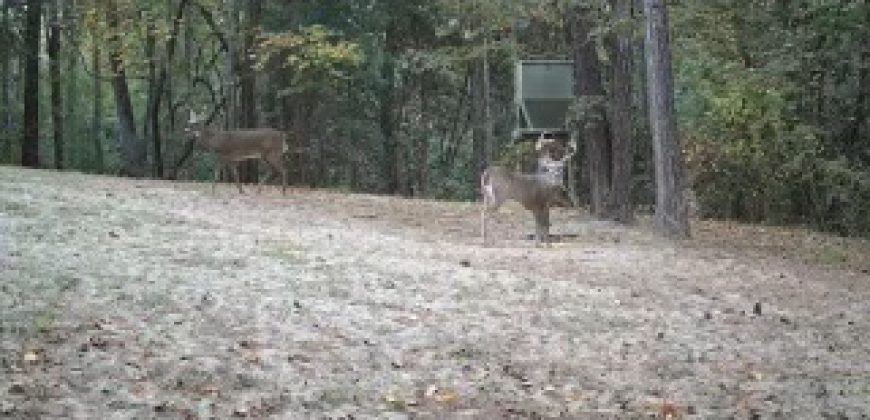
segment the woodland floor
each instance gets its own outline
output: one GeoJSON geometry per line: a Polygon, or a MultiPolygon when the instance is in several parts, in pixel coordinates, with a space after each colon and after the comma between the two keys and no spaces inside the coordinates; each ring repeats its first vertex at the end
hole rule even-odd
{"type": "Polygon", "coordinates": [[[715,222],[694,222],[694,239],[672,243],[652,236],[646,219],[629,228],[593,221],[575,210],[559,209],[554,213],[553,232],[564,235],[553,247],[538,247],[526,236],[533,231],[531,217],[515,205],[501,210],[494,247],[481,247],[477,204],[402,199],[294,188],[284,197],[273,188],[240,196],[232,186],[221,184],[212,196],[209,183],[173,183],[0,167],[0,418],[226,418],[230,417],[321,418],[643,418],[673,415],[688,418],[868,418],[870,406],[870,246],[866,241],[846,240],[800,230],[715,222]]]}

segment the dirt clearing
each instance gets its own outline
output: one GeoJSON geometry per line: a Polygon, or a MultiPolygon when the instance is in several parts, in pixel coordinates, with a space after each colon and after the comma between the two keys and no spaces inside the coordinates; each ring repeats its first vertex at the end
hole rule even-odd
{"type": "Polygon", "coordinates": [[[713,223],[696,223],[697,239],[676,243],[656,240],[642,223],[632,229],[592,221],[572,210],[556,210],[552,232],[566,236],[552,247],[538,248],[525,236],[534,230],[530,216],[514,205],[502,210],[494,226],[496,247],[480,247],[478,205],[291,189],[284,199],[276,189],[239,196],[231,185],[221,185],[213,196],[209,184],[142,181],[0,167],[0,418],[226,418],[230,417],[319,418],[630,418],[673,415],[690,418],[861,418],[870,411],[870,280],[866,242],[840,240],[788,230],[713,223]]]}

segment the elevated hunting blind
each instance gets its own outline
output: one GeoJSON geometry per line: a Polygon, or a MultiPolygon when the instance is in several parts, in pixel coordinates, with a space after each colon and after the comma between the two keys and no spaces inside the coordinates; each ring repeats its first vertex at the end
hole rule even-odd
{"type": "Polygon", "coordinates": [[[516,126],[513,133],[514,140],[537,138],[543,133],[548,133],[553,138],[566,139],[569,133],[566,127],[566,118],[568,110],[574,100],[573,61],[569,60],[521,60],[516,63],[515,82],[515,94],[516,126]]]}

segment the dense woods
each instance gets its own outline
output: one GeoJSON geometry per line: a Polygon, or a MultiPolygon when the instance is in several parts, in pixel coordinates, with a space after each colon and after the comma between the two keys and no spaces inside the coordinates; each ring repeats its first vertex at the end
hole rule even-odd
{"type": "MultiPolygon", "coordinates": [[[[210,125],[224,129],[270,127],[292,132],[288,166],[291,184],[422,197],[468,199],[478,197],[478,177],[485,164],[511,159],[523,145],[512,141],[515,61],[530,58],[569,58],[575,61],[575,103],[567,120],[583,146],[577,160],[576,189],[595,217],[630,222],[637,206],[656,206],[659,230],[680,236],[687,234],[685,191],[697,216],[807,225],[845,235],[870,236],[870,5],[866,0],[840,1],[665,1],[361,0],[147,0],[2,0],[0,8],[0,163],[140,177],[205,180],[211,173],[209,157],[195,152],[183,133],[191,112],[203,115],[210,125]]],[[[252,180],[262,168],[252,163],[243,167],[243,177],[252,180]]]]}

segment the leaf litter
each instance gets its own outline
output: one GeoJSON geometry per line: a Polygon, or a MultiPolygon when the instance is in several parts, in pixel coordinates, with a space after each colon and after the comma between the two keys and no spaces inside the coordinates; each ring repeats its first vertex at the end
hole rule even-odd
{"type": "Polygon", "coordinates": [[[870,411],[870,333],[866,242],[841,240],[798,230],[697,221],[696,239],[667,243],[651,235],[646,219],[629,228],[591,220],[569,209],[555,210],[553,228],[561,242],[539,249],[527,236],[534,226],[522,209],[508,207],[494,221],[495,245],[484,249],[478,236],[479,208],[475,204],[403,199],[294,188],[284,198],[275,189],[238,196],[230,185],[212,195],[208,184],[145,181],[0,167],[0,416],[16,418],[226,418],[230,417],[565,418],[855,417],[870,411]]]}

